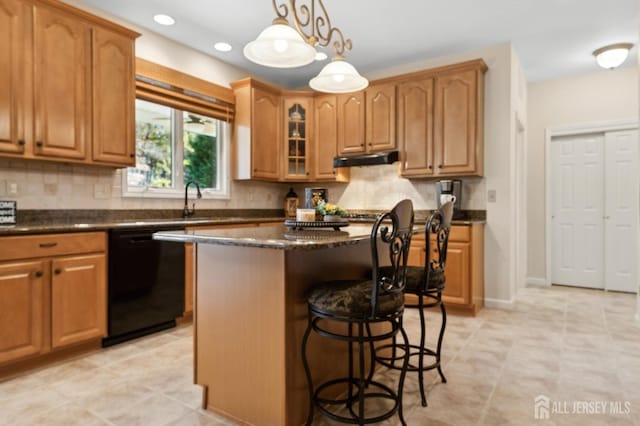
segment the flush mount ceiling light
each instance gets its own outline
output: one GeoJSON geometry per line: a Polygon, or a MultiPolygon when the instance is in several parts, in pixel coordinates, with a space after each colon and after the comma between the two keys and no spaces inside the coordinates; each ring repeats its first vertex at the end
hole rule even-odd
{"type": "Polygon", "coordinates": [[[599,66],[608,69],[614,69],[621,65],[626,60],[633,45],[632,43],[618,43],[599,48],[593,52],[593,53],[599,66]]]}
{"type": "Polygon", "coordinates": [[[346,93],[361,90],[368,86],[368,81],[357,72],[354,66],[344,60],[345,51],[351,50],[352,44],[351,39],[345,39],[340,29],[332,26],[326,9],[322,0],[312,0],[307,4],[297,5],[297,0],[289,0],[278,5],[276,0],[272,0],[274,10],[277,16],[274,20],[272,25],[261,32],[257,39],[247,44],[244,49],[245,57],[255,63],[265,66],[279,68],[292,68],[306,65],[316,60],[316,54],[315,46],[327,47],[332,40],[335,54],[332,62],[324,67],[320,74],[310,81],[311,88],[315,90],[330,93],[346,93]],[[290,26],[287,20],[288,15],[292,18],[295,29],[290,26]]]}
{"type": "Polygon", "coordinates": [[[174,25],[175,23],[175,19],[168,15],[164,14],[157,14],[153,16],[153,20],[157,23],[161,25],[168,26],[174,25]]]}

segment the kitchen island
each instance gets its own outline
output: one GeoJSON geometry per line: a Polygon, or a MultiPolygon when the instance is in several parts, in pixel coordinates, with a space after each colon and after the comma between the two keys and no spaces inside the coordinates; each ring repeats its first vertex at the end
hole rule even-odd
{"type": "MultiPolygon", "coordinates": [[[[195,382],[204,387],[203,406],[207,409],[245,424],[268,425],[299,425],[305,422],[308,408],[307,386],[302,365],[300,342],[307,324],[307,306],[305,296],[310,286],[321,281],[336,279],[360,279],[369,277],[371,264],[370,241],[371,224],[350,225],[338,231],[325,229],[311,230],[292,230],[282,226],[156,233],[153,238],[180,243],[196,243],[196,283],[194,295],[195,382]]],[[[308,351],[314,382],[346,375],[347,357],[346,345],[311,335],[308,351]]]]}

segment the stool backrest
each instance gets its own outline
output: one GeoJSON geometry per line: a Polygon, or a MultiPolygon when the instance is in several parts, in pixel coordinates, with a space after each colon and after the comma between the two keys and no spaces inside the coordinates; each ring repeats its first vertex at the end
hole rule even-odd
{"type": "Polygon", "coordinates": [[[411,200],[406,199],[401,201],[390,211],[378,217],[372,229],[371,234],[373,284],[371,302],[371,318],[376,316],[377,303],[379,295],[385,293],[403,292],[406,281],[406,268],[414,221],[413,205],[411,200]],[[391,275],[381,273],[381,264],[379,244],[387,245],[390,264],[391,275]],[[391,224],[386,223],[390,220],[391,224]]]}
{"type": "Polygon", "coordinates": [[[446,262],[448,242],[453,212],[453,202],[448,202],[442,205],[438,210],[434,211],[427,221],[426,228],[426,242],[427,246],[425,268],[426,268],[424,276],[426,281],[423,284],[423,292],[429,283],[431,271],[439,269],[444,270],[446,262]],[[432,256],[431,244],[435,244],[434,256],[432,256]]]}

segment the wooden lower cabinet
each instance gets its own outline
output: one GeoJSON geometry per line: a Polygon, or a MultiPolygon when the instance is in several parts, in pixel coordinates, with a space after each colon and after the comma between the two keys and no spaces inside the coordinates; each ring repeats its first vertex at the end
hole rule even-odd
{"type": "Polygon", "coordinates": [[[104,232],[0,237],[0,371],[6,365],[87,342],[100,340],[106,333],[106,236],[104,232]]]}
{"type": "MultiPolygon", "coordinates": [[[[446,282],[443,298],[446,307],[452,311],[474,315],[484,306],[484,225],[480,223],[473,223],[469,225],[458,225],[452,226],[448,244],[445,272],[446,282]]],[[[408,264],[416,266],[424,266],[426,261],[425,250],[425,240],[424,235],[417,235],[412,240],[409,257],[408,264]]],[[[407,301],[412,304],[415,300],[415,296],[407,295],[407,301]]],[[[431,246],[432,255],[435,256],[435,247],[431,246]]]]}
{"type": "Polygon", "coordinates": [[[106,293],[105,254],[86,256],[73,256],[53,260],[51,264],[52,277],[51,282],[51,344],[54,349],[94,338],[102,338],[106,333],[106,293]]]}
{"type": "Polygon", "coordinates": [[[0,363],[37,354],[41,352],[43,345],[43,331],[44,281],[48,278],[43,275],[46,261],[28,261],[26,262],[15,262],[0,264],[0,363]]]}

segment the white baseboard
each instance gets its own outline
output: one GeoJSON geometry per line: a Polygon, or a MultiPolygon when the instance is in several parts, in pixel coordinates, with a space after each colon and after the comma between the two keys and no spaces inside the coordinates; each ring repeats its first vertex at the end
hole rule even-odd
{"type": "Polygon", "coordinates": [[[527,277],[526,279],[526,283],[527,285],[544,286],[550,286],[550,285],[545,278],[527,277]]]}
{"type": "Polygon", "coordinates": [[[489,298],[485,298],[484,303],[485,307],[490,308],[500,309],[507,310],[512,310],[513,308],[514,300],[493,299],[489,298]]]}

